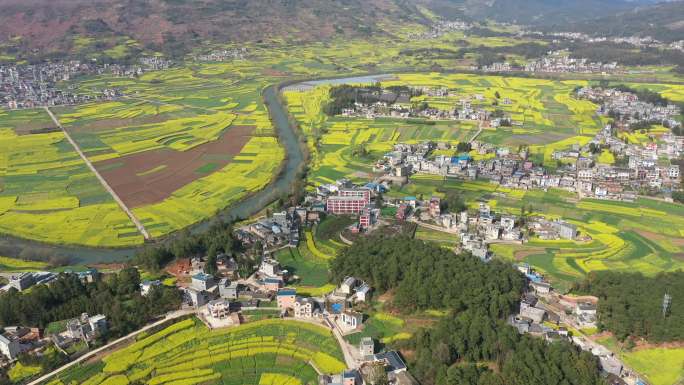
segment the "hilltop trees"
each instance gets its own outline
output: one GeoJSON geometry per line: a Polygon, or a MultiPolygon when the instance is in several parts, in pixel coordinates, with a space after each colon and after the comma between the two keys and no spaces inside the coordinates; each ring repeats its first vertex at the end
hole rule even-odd
{"type": "Polygon", "coordinates": [[[394,296],[390,306],[403,312],[411,312],[427,309],[448,309],[449,313],[432,327],[420,329],[410,340],[396,343],[401,350],[411,352],[412,371],[423,384],[470,385],[597,385],[602,384],[597,360],[590,354],[583,352],[568,342],[560,342],[549,345],[542,340],[522,335],[505,323],[506,317],[514,311],[525,284],[525,278],[509,265],[498,261],[486,263],[468,254],[456,254],[439,246],[405,237],[372,236],[358,240],[350,247],[342,252],[331,264],[333,278],[338,281],[349,275],[362,279],[381,292],[393,291],[394,296]]]}
{"type": "Polygon", "coordinates": [[[575,285],[574,291],[594,295],[599,297],[598,311],[600,328],[613,332],[617,338],[623,340],[629,336],[642,337],[654,342],[660,342],[680,340],[684,339],[684,271],[661,273],[653,277],[646,277],[639,273],[631,273],[602,271],[592,273],[582,282],[575,285]],[[672,301],[667,315],[663,316],[662,308],[663,298],[666,293],[672,295],[672,301]]]}

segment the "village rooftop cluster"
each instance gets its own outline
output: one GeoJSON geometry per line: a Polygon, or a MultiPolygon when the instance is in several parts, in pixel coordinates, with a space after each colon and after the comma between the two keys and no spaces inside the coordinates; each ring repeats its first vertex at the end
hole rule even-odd
{"type": "Polygon", "coordinates": [[[32,108],[41,106],[72,105],[103,100],[109,100],[122,96],[121,91],[114,88],[103,89],[91,94],[78,93],[70,87],[65,90],[59,87],[59,83],[67,82],[79,76],[109,74],[122,77],[135,77],[149,71],[168,69],[173,64],[169,61],[159,57],[142,57],[137,64],[130,65],[112,64],[102,64],[95,62],[84,62],[75,60],[26,65],[0,65],[0,103],[10,109],[32,108]]]}

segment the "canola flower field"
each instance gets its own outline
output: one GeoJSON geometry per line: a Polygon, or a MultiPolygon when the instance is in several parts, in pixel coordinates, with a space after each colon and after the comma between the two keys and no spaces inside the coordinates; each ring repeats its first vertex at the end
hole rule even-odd
{"type": "MultiPolygon", "coordinates": [[[[481,201],[489,203],[494,210],[519,215],[522,206],[548,218],[563,218],[577,225],[581,234],[592,240],[583,242],[567,241],[545,241],[534,238],[524,245],[493,245],[492,249],[499,257],[518,262],[526,261],[545,274],[562,289],[592,271],[607,270],[641,271],[648,274],[684,268],[684,234],[684,210],[681,205],[640,198],[636,203],[602,201],[586,199],[578,202],[576,195],[561,190],[539,191],[512,190],[482,181],[458,182],[431,175],[413,175],[409,184],[384,194],[393,197],[442,195],[436,189],[456,189],[474,207],[481,201]]],[[[405,85],[417,87],[447,87],[454,96],[442,97],[419,97],[419,101],[426,101],[436,108],[453,108],[463,99],[470,99],[474,106],[493,109],[484,103],[495,99],[495,94],[499,93],[499,107],[524,125],[516,127],[485,128],[478,139],[484,142],[514,147],[528,143],[532,158],[554,167],[553,152],[586,144],[606,123],[605,118],[596,115],[597,104],[571,97],[575,87],[590,85],[586,80],[549,80],[495,76],[427,73],[423,74],[396,74],[393,79],[381,81],[382,86],[405,85]],[[507,98],[507,105],[500,103],[507,98]]],[[[424,125],[397,119],[328,117],[321,109],[329,99],[329,84],[302,91],[288,90],[285,95],[290,111],[307,137],[312,157],[309,187],[344,177],[364,183],[373,177],[372,164],[399,142],[413,143],[428,140],[456,143],[472,136],[477,128],[465,122],[433,122],[424,125]],[[368,155],[360,155],[359,148],[364,149],[368,155]]],[[[438,234],[422,229],[417,232],[417,237],[438,242],[452,248],[456,241],[447,234],[438,234]]],[[[653,88],[666,96],[677,98],[682,86],[659,85],[653,88]]],[[[650,139],[647,134],[637,132],[624,135],[632,143],[644,143],[650,139]]],[[[599,155],[599,163],[612,164],[616,161],[610,152],[599,155]]],[[[667,130],[656,126],[650,134],[661,135],[667,130]]],[[[445,155],[456,155],[455,150],[439,150],[445,155]]],[[[474,159],[481,159],[482,155],[472,152],[474,159]]]]}
{"type": "Polygon", "coordinates": [[[342,353],[330,330],[313,324],[297,321],[267,320],[257,321],[231,328],[209,331],[198,319],[188,319],[176,323],[156,333],[143,338],[106,356],[100,361],[75,367],[59,375],[48,384],[53,385],[85,384],[90,385],[125,385],[133,383],[144,383],[150,385],[191,385],[207,383],[269,385],[291,385],[316,383],[318,377],[316,369],[327,374],[338,373],[345,369],[342,353]]]}

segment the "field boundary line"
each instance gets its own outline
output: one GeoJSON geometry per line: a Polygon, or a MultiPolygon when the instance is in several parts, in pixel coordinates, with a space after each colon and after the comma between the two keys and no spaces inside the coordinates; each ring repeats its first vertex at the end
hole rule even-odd
{"type": "Polygon", "coordinates": [[[144,226],[120,198],[116,192],[112,188],[101,174],[97,170],[70,135],[67,131],[61,124],[51,110],[46,105],[45,109],[53,121],[62,131],[69,142],[86,164],[88,167],[95,175],[105,189],[112,197],[135,225],[138,230],[147,241],[152,238],[144,226]]]}

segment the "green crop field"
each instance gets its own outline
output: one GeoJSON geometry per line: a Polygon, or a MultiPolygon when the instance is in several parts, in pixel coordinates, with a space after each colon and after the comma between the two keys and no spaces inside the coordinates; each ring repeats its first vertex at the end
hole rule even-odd
{"type": "MultiPolygon", "coordinates": [[[[61,122],[93,163],[110,162],[101,172],[123,167],[128,156],[144,157],[152,153],[150,167],[132,176],[151,178],[173,164],[155,164],[159,155],[195,151],[242,127],[253,127],[252,134],[235,156],[204,154],[197,169],[186,171],[188,182],[161,200],[131,207],[153,237],[164,235],[205,219],[249,194],[263,188],[274,176],[284,158],[284,152],[276,137],[259,92],[265,84],[249,80],[239,82],[230,74],[210,78],[202,74],[204,69],[179,69],[147,74],[136,79],[103,77],[90,78],[74,84],[86,93],[92,89],[119,87],[137,96],[129,99],[53,109],[61,122]]],[[[60,132],[41,133],[36,130],[55,126],[43,110],[0,112],[0,232],[51,243],[79,244],[93,246],[124,246],[141,244],[144,240],[133,224],[104,189],[60,132]]],[[[221,65],[225,72],[231,70],[231,65],[221,65]]],[[[173,155],[164,155],[169,162],[174,162],[173,155]]],[[[229,140],[220,147],[232,147],[229,140]]]]}
{"type": "Polygon", "coordinates": [[[597,342],[607,347],[612,351],[616,352],[623,361],[647,380],[654,385],[668,385],[679,384],[684,378],[684,348],[678,347],[639,346],[631,350],[624,349],[622,344],[614,336],[598,337],[597,342]]]}
{"type": "MultiPolygon", "coordinates": [[[[478,56],[471,54],[461,62],[447,56],[420,54],[425,50],[453,50],[455,40],[460,47],[517,45],[521,40],[504,37],[467,36],[458,31],[430,40],[408,38],[421,27],[409,24],[391,27],[392,34],[361,39],[335,38],[329,41],[298,44],[275,38],[269,45],[245,43],[250,53],[247,59],[228,62],[188,62],[168,70],[148,72],[138,77],[117,77],[109,75],[78,77],[59,85],[79,93],[95,95],[99,90],[117,88],[129,97],[113,101],[52,109],[93,162],[110,162],[111,170],[121,166],[127,157],[169,151],[185,153],[215,142],[222,135],[244,126],[255,128],[239,155],[229,157],[205,156],[193,170],[194,178],[159,201],[133,206],[133,211],[156,238],[205,219],[251,193],[263,188],[274,177],[285,155],[276,136],[260,94],[266,86],[294,78],[312,78],[381,71],[391,72],[397,68],[427,69],[436,66],[453,69],[467,69],[478,56]]],[[[129,219],[99,185],[59,132],[43,133],[31,131],[53,125],[41,110],[0,112],[0,232],[45,242],[101,246],[126,246],[142,244],[143,239],[129,219]]],[[[513,103],[497,106],[525,124],[521,127],[486,129],[479,139],[504,145],[533,144],[532,151],[547,160],[553,150],[584,142],[605,122],[594,115],[594,104],[573,99],[569,93],[577,86],[587,84],[588,80],[546,80],[424,72],[420,74],[401,74],[387,84],[401,84],[447,86],[459,95],[483,94],[486,101],[498,92],[513,103]]],[[[436,122],[428,124],[387,119],[378,120],[327,118],[320,111],[327,98],[326,85],[304,93],[286,92],[285,96],[306,137],[311,154],[311,182],[329,182],[345,175],[361,181],[367,178],[372,160],[399,141],[443,140],[453,143],[469,139],[478,128],[471,122],[436,122]],[[370,152],[366,159],[354,154],[359,145],[370,152]]],[[[119,58],[139,48],[134,41],[124,39],[110,43],[105,54],[119,58]]],[[[681,85],[641,84],[677,101],[684,99],[681,85]]],[[[151,180],[174,164],[155,164],[134,174],[151,180]]],[[[93,52],[95,43],[91,38],[76,36],[73,41],[76,51],[93,52]]],[[[457,98],[427,100],[439,108],[448,108],[457,98]]],[[[636,135],[630,141],[644,140],[636,135]]]]}
{"type": "MultiPolygon", "coordinates": [[[[524,245],[493,245],[496,255],[515,261],[527,261],[544,273],[562,290],[591,271],[608,270],[640,271],[649,274],[683,268],[684,236],[684,208],[680,205],[642,199],[635,203],[623,203],[589,200],[578,202],[575,195],[560,190],[547,192],[512,190],[484,182],[457,182],[430,175],[415,175],[410,183],[385,195],[392,197],[434,195],[437,188],[452,188],[460,191],[473,207],[480,201],[485,200],[497,211],[519,214],[521,206],[532,207],[534,213],[553,218],[561,217],[577,225],[583,234],[592,238],[587,242],[558,242],[535,239],[524,245]]],[[[499,145],[513,146],[529,144],[532,155],[553,167],[552,152],[570,148],[575,144],[586,144],[607,121],[596,115],[596,104],[572,98],[575,87],[589,85],[587,80],[549,80],[464,74],[425,73],[421,74],[396,74],[392,80],[382,80],[382,86],[405,85],[420,87],[448,87],[453,97],[417,97],[437,108],[454,108],[462,98],[482,95],[482,101],[472,100],[474,106],[492,109],[491,102],[498,91],[501,100],[509,97],[511,104],[496,106],[524,125],[484,130],[478,140],[499,145]]],[[[431,124],[418,124],[397,119],[376,119],[328,117],[321,110],[329,98],[329,85],[323,85],[304,91],[285,91],[285,97],[292,115],[296,118],[303,133],[309,138],[307,142],[313,158],[309,175],[310,187],[345,177],[363,183],[372,177],[371,165],[396,143],[403,142],[413,143],[428,140],[456,143],[472,136],[477,128],[467,122],[435,122],[431,124]],[[364,157],[355,154],[361,146],[370,154],[364,157]]],[[[420,228],[416,234],[417,238],[435,241],[448,247],[456,243],[455,237],[420,228]]],[[[654,90],[675,100],[681,91],[678,85],[646,85],[654,90]]],[[[644,142],[646,135],[635,132],[625,139],[634,142],[644,142]]],[[[600,155],[599,162],[609,164],[615,161],[611,153],[600,155]]],[[[444,150],[445,155],[454,155],[454,150],[444,150]]]]}
{"type": "Polygon", "coordinates": [[[139,244],[142,240],[129,218],[124,214],[69,144],[61,132],[39,133],[30,133],[30,130],[53,127],[48,115],[42,110],[0,112],[0,182],[0,231],[11,234],[48,242],[77,243],[97,245],[124,245],[139,244]]]}
{"type": "Polygon", "coordinates": [[[216,383],[229,384],[279,385],[292,384],[317,384],[317,369],[324,373],[338,373],[345,369],[345,365],[339,345],[328,329],[313,324],[295,321],[271,320],[256,321],[237,327],[210,331],[196,319],[181,321],[106,356],[100,361],[75,367],[59,375],[48,384],[55,385],[86,384],[116,384],[123,385],[142,382],[152,385],[170,384],[175,385],[186,385],[216,383]]]}

